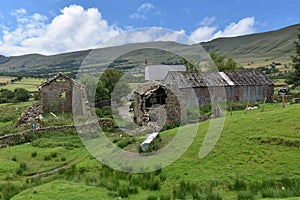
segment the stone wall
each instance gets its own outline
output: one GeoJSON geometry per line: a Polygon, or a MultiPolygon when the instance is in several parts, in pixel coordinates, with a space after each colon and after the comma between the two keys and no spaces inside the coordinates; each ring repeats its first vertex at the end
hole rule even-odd
{"type": "Polygon", "coordinates": [[[36,136],[40,133],[51,131],[66,130],[75,130],[75,126],[71,125],[66,125],[64,126],[57,126],[42,128],[34,130],[36,131],[30,130],[28,130],[13,134],[11,134],[3,136],[0,137],[0,148],[24,143],[32,141],[36,136]]]}
{"type": "Polygon", "coordinates": [[[25,110],[22,114],[19,120],[18,121],[17,125],[20,126],[26,126],[28,125],[40,123],[40,116],[42,113],[42,111],[41,106],[39,102],[35,102],[25,110]]]}
{"type": "Polygon", "coordinates": [[[82,128],[86,128],[97,127],[98,123],[104,130],[106,129],[110,129],[114,128],[114,123],[112,119],[108,118],[100,118],[98,121],[92,122],[82,125],[78,126],[70,125],[58,126],[54,126],[36,129],[37,130],[28,130],[13,134],[10,134],[3,136],[0,137],[0,148],[6,147],[10,146],[24,143],[32,141],[34,139],[44,132],[53,131],[73,130],[75,131],[78,129],[82,128]]]}

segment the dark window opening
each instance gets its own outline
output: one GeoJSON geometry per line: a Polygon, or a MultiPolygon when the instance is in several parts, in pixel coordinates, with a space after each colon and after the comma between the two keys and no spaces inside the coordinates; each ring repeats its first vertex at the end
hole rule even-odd
{"type": "Polygon", "coordinates": [[[159,88],[149,96],[146,100],[146,108],[152,107],[153,105],[157,104],[161,105],[166,104],[166,100],[167,96],[165,93],[165,90],[163,88],[159,88]]]}

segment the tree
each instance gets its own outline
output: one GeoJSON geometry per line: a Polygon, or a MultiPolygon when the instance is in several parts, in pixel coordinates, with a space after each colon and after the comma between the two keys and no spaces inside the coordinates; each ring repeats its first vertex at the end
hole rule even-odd
{"type": "Polygon", "coordinates": [[[113,69],[106,69],[103,73],[99,81],[96,89],[95,100],[97,102],[111,99],[111,94],[113,93],[114,94],[114,98],[118,98],[117,99],[113,99],[118,101],[122,96],[126,96],[130,91],[129,85],[122,79],[120,78],[124,75],[123,72],[113,69]]]}
{"type": "Polygon", "coordinates": [[[296,51],[296,54],[291,56],[294,70],[294,72],[293,72],[287,77],[286,82],[288,84],[292,84],[294,89],[295,88],[299,86],[300,86],[300,28],[299,31],[297,34],[297,41],[294,42],[296,51]]]}
{"type": "Polygon", "coordinates": [[[20,102],[24,102],[28,101],[31,96],[28,90],[27,90],[23,88],[16,88],[14,89],[15,97],[15,101],[20,102]]]}
{"type": "Polygon", "coordinates": [[[223,71],[232,70],[239,68],[239,64],[232,58],[231,57],[227,58],[227,55],[223,54],[218,54],[214,51],[210,51],[209,53],[212,59],[217,67],[219,71],[223,71]]]}
{"type": "Polygon", "coordinates": [[[14,92],[7,89],[1,89],[0,92],[0,103],[8,103],[13,102],[14,97],[15,99],[15,94],[14,92]]]}
{"type": "Polygon", "coordinates": [[[183,58],[182,57],[183,61],[183,62],[187,72],[198,72],[198,69],[193,65],[195,64],[190,63],[187,59],[183,58]]]}

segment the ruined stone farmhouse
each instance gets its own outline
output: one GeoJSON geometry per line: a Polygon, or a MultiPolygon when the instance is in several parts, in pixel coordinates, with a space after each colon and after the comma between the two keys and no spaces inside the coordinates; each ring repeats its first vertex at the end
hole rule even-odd
{"type": "Polygon", "coordinates": [[[42,113],[55,112],[53,113],[72,112],[77,114],[81,114],[85,115],[88,114],[88,102],[85,89],[85,86],[67,76],[60,72],[59,74],[48,80],[39,86],[39,90],[40,104],[42,113]]]}
{"type": "Polygon", "coordinates": [[[149,122],[156,122],[158,125],[171,124],[182,121],[181,117],[186,115],[186,111],[182,109],[186,106],[180,105],[185,102],[180,102],[180,98],[176,92],[172,91],[164,85],[158,82],[154,81],[149,81],[134,91],[135,107],[134,109],[135,113],[135,122],[139,124],[146,124],[149,122]]]}
{"type": "Polygon", "coordinates": [[[173,71],[169,71],[163,83],[152,81],[147,82],[146,84],[135,90],[135,117],[137,122],[141,123],[145,121],[158,121],[163,114],[161,110],[166,110],[166,120],[168,124],[180,121],[186,117],[186,109],[190,106],[202,106],[208,104],[213,104],[219,102],[234,102],[241,101],[245,102],[250,101],[273,101],[274,86],[273,82],[263,73],[257,70],[233,70],[235,71],[221,72],[195,72],[173,71]]]}
{"type": "Polygon", "coordinates": [[[187,106],[196,105],[201,105],[210,104],[216,102],[226,101],[235,102],[239,101],[243,102],[252,101],[259,101],[261,102],[265,100],[272,101],[274,92],[274,83],[262,72],[258,70],[231,70],[233,71],[219,72],[203,72],[199,73],[193,72],[188,72],[170,71],[163,82],[167,87],[178,88],[181,92],[187,103],[187,106]]]}

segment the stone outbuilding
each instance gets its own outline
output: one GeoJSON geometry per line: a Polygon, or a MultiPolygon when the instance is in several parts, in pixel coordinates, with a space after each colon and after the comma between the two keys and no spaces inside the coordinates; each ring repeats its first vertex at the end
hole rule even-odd
{"type": "Polygon", "coordinates": [[[258,70],[232,70],[234,71],[218,72],[189,72],[169,71],[164,81],[165,85],[171,88],[178,88],[188,106],[198,105],[202,106],[208,104],[225,101],[235,102],[240,101],[240,102],[253,101],[272,101],[274,93],[274,83],[262,72],[258,70]]]}
{"type": "Polygon", "coordinates": [[[39,90],[40,104],[42,113],[55,112],[53,113],[72,112],[78,114],[86,115],[89,113],[87,96],[86,95],[85,86],[71,78],[67,76],[60,72],[59,74],[48,80],[39,86],[39,90]]]}
{"type": "Polygon", "coordinates": [[[158,126],[162,127],[164,125],[169,124],[173,124],[181,121],[183,116],[185,118],[186,112],[181,104],[180,99],[175,93],[177,92],[172,91],[164,85],[158,82],[154,81],[148,81],[143,85],[135,90],[134,93],[135,104],[134,113],[135,111],[134,119],[136,123],[145,125],[150,122],[155,122],[158,126]]]}

